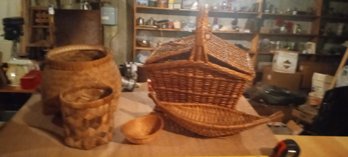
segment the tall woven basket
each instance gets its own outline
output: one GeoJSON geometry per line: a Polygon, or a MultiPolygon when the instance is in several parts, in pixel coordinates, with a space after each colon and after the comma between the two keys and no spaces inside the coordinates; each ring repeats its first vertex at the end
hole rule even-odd
{"type": "Polygon", "coordinates": [[[87,85],[93,82],[103,83],[112,87],[115,95],[113,99],[113,103],[117,103],[121,90],[120,74],[118,68],[113,59],[111,51],[101,46],[83,45],[71,45],[53,49],[47,54],[45,67],[43,71],[42,93],[43,103],[44,103],[43,110],[44,114],[53,114],[59,112],[59,103],[58,99],[59,93],[71,87],[76,86],[87,85]]]}
{"type": "Polygon", "coordinates": [[[197,19],[196,35],[190,36],[164,44],[157,48],[149,58],[144,66],[151,81],[151,84],[158,100],[160,101],[182,103],[200,103],[217,105],[230,108],[234,108],[239,98],[248,84],[250,84],[254,76],[254,71],[251,65],[248,53],[234,45],[212,34],[208,26],[208,11],[201,8],[200,15],[197,19]]]}
{"type": "Polygon", "coordinates": [[[114,120],[113,114],[115,110],[116,106],[111,102],[114,96],[113,90],[111,87],[103,85],[87,85],[85,86],[72,88],[60,94],[61,107],[64,123],[65,143],[72,147],[83,149],[90,149],[95,147],[99,145],[105,144],[112,140],[113,132],[114,128],[113,124],[114,120]]]}

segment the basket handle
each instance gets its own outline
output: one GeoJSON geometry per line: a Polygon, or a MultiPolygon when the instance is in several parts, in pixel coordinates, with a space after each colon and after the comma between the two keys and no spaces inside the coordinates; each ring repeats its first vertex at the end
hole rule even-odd
{"type": "Polygon", "coordinates": [[[284,113],[280,111],[278,111],[274,113],[268,117],[269,121],[275,122],[282,121],[280,120],[284,117],[284,113]]]}
{"type": "Polygon", "coordinates": [[[206,47],[206,43],[211,37],[211,32],[208,26],[208,10],[206,6],[201,6],[200,9],[199,14],[197,18],[196,25],[197,23],[195,38],[195,44],[191,52],[191,56],[190,56],[189,60],[194,61],[202,61],[206,63],[208,62],[208,56],[206,52],[207,48],[206,47]]]}

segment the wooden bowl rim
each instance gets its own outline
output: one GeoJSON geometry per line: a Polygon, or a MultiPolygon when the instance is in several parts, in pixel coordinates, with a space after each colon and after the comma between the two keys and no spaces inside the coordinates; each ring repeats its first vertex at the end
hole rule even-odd
{"type": "Polygon", "coordinates": [[[122,125],[121,130],[121,132],[126,136],[124,137],[129,138],[137,140],[146,139],[151,138],[163,129],[164,123],[164,122],[163,118],[159,115],[153,114],[149,114],[151,115],[147,115],[139,117],[138,117],[129,121],[122,125]],[[157,122],[150,127],[154,127],[157,123],[159,124],[158,129],[153,132],[154,133],[143,135],[145,136],[138,136],[136,137],[130,134],[129,133],[127,130],[125,130],[127,126],[131,125],[135,125],[133,123],[137,121],[141,121],[145,119],[148,118],[155,118],[157,122]]]}

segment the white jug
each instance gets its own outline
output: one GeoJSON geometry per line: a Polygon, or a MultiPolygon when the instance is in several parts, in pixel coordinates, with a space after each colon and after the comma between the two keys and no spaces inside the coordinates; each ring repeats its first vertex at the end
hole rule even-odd
{"type": "Polygon", "coordinates": [[[8,64],[8,68],[6,72],[6,75],[10,82],[10,85],[13,86],[19,86],[20,84],[20,79],[31,70],[37,69],[37,67],[32,61],[27,59],[22,59],[12,58],[6,63],[8,64]]]}

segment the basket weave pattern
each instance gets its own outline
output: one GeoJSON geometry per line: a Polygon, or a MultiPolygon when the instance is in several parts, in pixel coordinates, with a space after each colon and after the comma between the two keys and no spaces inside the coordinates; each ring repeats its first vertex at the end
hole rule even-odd
{"type": "Polygon", "coordinates": [[[246,80],[230,77],[223,77],[224,74],[214,73],[212,68],[209,72],[207,69],[196,68],[200,66],[200,65],[195,66],[194,64],[190,64],[189,67],[182,68],[178,69],[168,69],[158,70],[154,72],[149,72],[148,74],[150,78],[159,78],[157,79],[152,79],[152,86],[154,90],[155,90],[159,100],[163,101],[174,102],[182,102],[180,103],[193,102],[211,104],[218,104],[226,107],[233,108],[233,106],[238,100],[244,90],[246,80]]]}
{"type": "Polygon", "coordinates": [[[230,108],[234,108],[238,100],[248,84],[250,83],[254,76],[254,71],[251,66],[248,54],[234,45],[227,42],[213,35],[208,27],[208,15],[206,10],[202,10],[200,15],[197,19],[197,29],[195,36],[185,37],[176,41],[167,43],[160,46],[146,62],[144,67],[147,71],[153,88],[159,101],[185,103],[200,103],[217,105],[230,108]]]}
{"type": "Polygon", "coordinates": [[[43,75],[42,94],[44,105],[43,109],[45,114],[53,114],[59,111],[59,104],[58,97],[59,93],[69,88],[74,86],[78,86],[88,84],[92,82],[100,82],[104,84],[109,85],[115,90],[115,95],[113,103],[116,104],[121,91],[120,75],[117,66],[114,62],[110,51],[100,46],[80,45],[73,45],[57,48],[52,50],[48,53],[46,62],[46,66],[43,71],[43,75]],[[102,54],[102,57],[89,61],[61,61],[59,60],[62,55],[66,55],[69,53],[74,53],[78,54],[83,51],[93,51],[102,54]]]}
{"type": "Polygon", "coordinates": [[[236,46],[213,35],[208,27],[208,13],[206,9],[200,9],[200,15],[197,19],[197,28],[194,36],[187,37],[161,45],[146,62],[145,67],[151,80],[151,86],[154,92],[149,95],[154,101],[158,110],[163,112],[165,116],[175,122],[180,126],[190,131],[203,136],[214,137],[232,135],[255,126],[265,123],[273,119],[280,117],[282,113],[277,113],[269,117],[261,117],[247,114],[236,110],[235,107],[238,101],[245,89],[251,82],[255,74],[254,69],[252,68],[248,54],[244,51],[236,46]]]}
{"type": "Polygon", "coordinates": [[[114,127],[113,124],[114,123],[113,116],[116,107],[111,101],[114,95],[111,87],[103,86],[86,86],[72,89],[62,93],[60,96],[61,103],[61,108],[63,115],[64,123],[65,143],[70,146],[75,148],[86,149],[90,149],[95,147],[99,145],[105,144],[112,140],[114,127]],[[76,94],[74,93],[89,89],[110,91],[107,95],[98,99],[94,101],[81,103],[72,101],[68,99],[69,95],[73,95],[73,97],[84,97],[80,94],[76,94]]]}
{"type": "Polygon", "coordinates": [[[164,114],[166,116],[175,122],[182,127],[197,134],[208,137],[215,137],[231,135],[236,134],[242,131],[256,126],[270,121],[274,119],[277,119],[282,116],[282,113],[278,112],[268,117],[260,117],[241,112],[236,110],[218,106],[214,105],[201,104],[195,103],[178,103],[159,101],[154,94],[149,94],[156,104],[164,114]]]}

